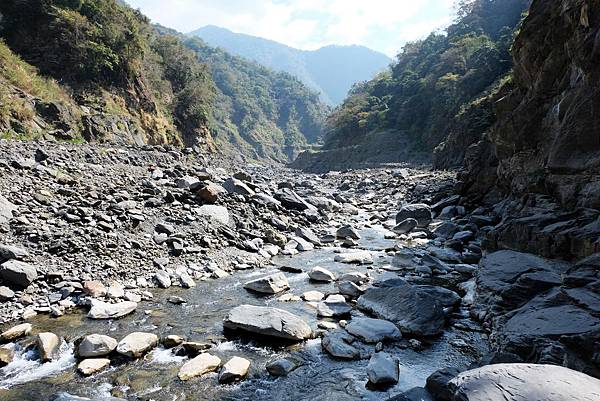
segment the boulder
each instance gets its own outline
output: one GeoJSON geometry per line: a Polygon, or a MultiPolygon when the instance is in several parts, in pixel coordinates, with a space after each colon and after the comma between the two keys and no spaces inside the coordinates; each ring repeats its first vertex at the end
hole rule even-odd
{"type": "Polygon", "coordinates": [[[280,201],[283,206],[287,209],[302,211],[307,210],[317,210],[317,208],[306,201],[290,188],[282,188],[275,194],[275,198],[280,201]]]}
{"type": "Polygon", "coordinates": [[[2,347],[0,347],[0,368],[1,368],[9,364],[13,361],[14,357],[14,350],[10,348],[2,347]]]}
{"type": "Polygon", "coordinates": [[[90,312],[89,310],[87,317],[91,319],[116,319],[127,315],[134,312],[138,305],[136,302],[126,301],[114,304],[107,303],[96,300],[92,300],[90,312]]]}
{"type": "Polygon", "coordinates": [[[336,278],[334,274],[328,270],[324,268],[317,266],[312,269],[308,274],[309,278],[314,281],[321,282],[331,282],[336,280],[336,278]]]}
{"type": "Polygon", "coordinates": [[[353,251],[355,252],[344,253],[336,255],[334,259],[336,262],[350,264],[372,264],[373,260],[371,252],[367,251],[353,251]]]}
{"type": "Polygon", "coordinates": [[[286,376],[293,371],[298,367],[295,363],[287,359],[278,359],[268,363],[266,366],[267,371],[272,375],[277,377],[286,376]]]}
{"type": "Polygon", "coordinates": [[[3,281],[14,285],[20,288],[27,288],[38,276],[37,267],[33,265],[15,260],[8,260],[0,265],[0,277],[3,281]]]}
{"type": "Polygon", "coordinates": [[[483,367],[461,373],[449,383],[450,390],[454,400],[467,401],[514,401],[529,400],[552,401],[590,401],[600,399],[600,380],[576,371],[559,366],[549,365],[519,364],[496,364],[483,367]]]}
{"type": "Polygon", "coordinates": [[[378,352],[373,355],[370,360],[367,367],[367,375],[370,383],[374,385],[389,385],[398,383],[399,379],[399,365],[398,360],[387,353],[383,352],[378,352]]]}
{"type": "Polygon", "coordinates": [[[0,261],[12,260],[13,259],[21,260],[25,258],[29,257],[29,252],[26,250],[15,246],[7,245],[0,244],[0,261]]]}
{"type": "Polygon", "coordinates": [[[48,362],[52,360],[57,356],[61,342],[60,338],[54,333],[44,332],[46,333],[39,333],[37,336],[37,348],[42,362],[48,362]]]}
{"type": "Polygon", "coordinates": [[[251,197],[251,196],[255,195],[255,191],[250,188],[247,184],[240,180],[235,178],[230,178],[223,183],[222,187],[230,193],[242,195],[251,197]]]}
{"type": "Polygon", "coordinates": [[[32,331],[32,325],[29,323],[24,323],[13,327],[5,331],[0,334],[0,339],[4,342],[12,341],[13,340],[30,335],[32,331]]]}
{"type": "Polygon", "coordinates": [[[109,336],[97,334],[92,334],[83,338],[78,347],[78,355],[83,358],[94,358],[107,355],[113,352],[116,348],[118,344],[117,340],[109,336]]]}
{"type": "Polygon", "coordinates": [[[368,318],[354,318],[347,324],[345,328],[349,333],[367,343],[376,343],[388,340],[398,340],[402,338],[401,332],[399,330],[394,324],[388,321],[384,320],[368,318]]]}
{"type": "Polygon", "coordinates": [[[229,360],[223,367],[219,375],[219,383],[228,383],[243,379],[248,373],[250,366],[250,361],[244,358],[238,357],[236,356],[229,360]]]}
{"type": "Polygon", "coordinates": [[[424,204],[412,204],[403,206],[396,216],[396,223],[398,224],[410,218],[417,220],[418,226],[423,228],[428,226],[432,221],[432,216],[431,209],[428,205],[424,204]]]}
{"type": "Polygon", "coordinates": [[[358,307],[382,319],[390,321],[396,325],[404,335],[425,336],[432,336],[440,334],[443,330],[445,319],[442,305],[429,293],[419,290],[417,286],[405,285],[394,287],[369,288],[358,300],[358,307]]]}
{"type": "Polygon", "coordinates": [[[221,364],[221,359],[218,357],[207,353],[203,353],[192,359],[184,364],[180,369],[178,375],[179,379],[183,381],[187,381],[195,377],[201,376],[207,373],[215,371],[221,364]]]}
{"type": "Polygon", "coordinates": [[[77,367],[78,372],[85,376],[89,376],[99,372],[103,370],[110,365],[111,362],[110,359],[102,358],[97,358],[95,359],[86,359],[80,362],[77,367]]]}
{"type": "Polygon", "coordinates": [[[353,227],[350,225],[346,225],[341,227],[336,231],[336,237],[344,239],[349,238],[356,240],[359,240],[361,237],[357,230],[353,227]]]}
{"type": "Polygon", "coordinates": [[[120,354],[132,358],[138,358],[157,346],[158,342],[158,338],[154,333],[134,332],[123,338],[118,344],[116,350],[120,354]]]}
{"type": "Polygon", "coordinates": [[[172,286],[172,282],[170,276],[167,272],[163,270],[160,270],[155,273],[154,277],[153,277],[155,282],[162,288],[169,288],[172,286]]]}
{"type": "Polygon", "coordinates": [[[197,215],[208,217],[210,219],[211,219],[224,225],[229,225],[231,222],[230,214],[227,208],[223,206],[209,205],[204,205],[194,210],[196,210],[197,215]]]}
{"type": "Polygon", "coordinates": [[[0,194],[0,225],[6,224],[13,217],[13,213],[11,213],[17,209],[16,205],[13,204],[0,194]]]}
{"type": "Polygon", "coordinates": [[[105,286],[98,280],[92,281],[84,281],[83,286],[84,293],[92,297],[96,298],[103,297],[107,295],[107,290],[105,286]]]}
{"type": "Polygon", "coordinates": [[[288,281],[286,277],[283,273],[278,273],[270,276],[265,277],[250,281],[244,284],[245,289],[265,294],[275,294],[290,289],[288,281]]]}
{"type": "Polygon", "coordinates": [[[449,388],[449,383],[462,372],[457,368],[445,368],[436,371],[429,376],[426,381],[426,388],[431,395],[433,395],[436,400],[443,401],[452,401],[453,395],[449,388]]]}
{"type": "Polygon", "coordinates": [[[321,242],[318,236],[311,230],[307,228],[303,227],[298,227],[295,231],[295,235],[315,245],[319,245],[322,243],[321,242]]]}
{"type": "Polygon", "coordinates": [[[12,299],[15,297],[15,293],[9,288],[4,286],[0,286],[0,302],[4,302],[12,299]]]}
{"type": "Polygon", "coordinates": [[[392,230],[395,233],[399,235],[406,234],[410,233],[412,231],[416,228],[417,228],[419,224],[417,220],[413,218],[409,218],[402,221],[395,226],[392,230]]]}
{"type": "Polygon", "coordinates": [[[312,331],[309,325],[299,317],[289,312],[280,309],[269,307],[262,307],[247,305],[241,305],[231,310],[225,318],[223,324],[224,328],[234,330],[240,330],[264,336],[280,338],[295,341],[300,341],[308,339],[312,336],[312,331]]]}
{"type": "Polygon", "coordinates": [[[211,182],[206,182],[206,185],[197,191],[196,195],[203,201],[210,204],[217,202],[219,198],[222,194],[227,193],[226,189],[219,185],[211,182]]]}
{"type": "Polygon", "coordinates": [[[356,360],[360,359],[361,354],[359,349],[350,344],[355,339],[344,330],[333,330],[324,334],[321,340],[322,348],[334,358],[346,360],[356,360]]]}
{"type": "Polygon", "coordinates": [[[436,401],[432,397],[427,390],[421,387],[415,387],[401,394],[388,399],[387,401],[436,401]]]}
{"type": "Polygon", "coordinates": [[[337,317],[347,315],[352,311],[352,307],[346,303],[345,298],[341,295],[331,295],[326,299],[318,303],[317,308],[317,315],[320,317],[337,317]]]}
{"type": "Polygon", "coordinates": [[[321,301],[324,297],[324,293],[317,291],[308,291],[304,293],[303,293],[301,297],[307,302],[317,302],[321,301]]]}

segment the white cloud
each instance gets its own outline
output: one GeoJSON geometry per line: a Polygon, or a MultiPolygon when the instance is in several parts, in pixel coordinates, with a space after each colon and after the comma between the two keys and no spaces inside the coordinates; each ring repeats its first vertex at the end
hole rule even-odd
{"type": "Polygon", "coordinates": [[[154,21],[183,32],[188,32],[206,25],[217,25],[234,31],[262,37],[305,49],[313,49],[329,44],[361,44],[394,56],[406,41],[415,40],[425,36],[430,32],[448,24],[452,20],[454,0],[189,0],[126,0],[134,7],[139,8],[154,21]]]}

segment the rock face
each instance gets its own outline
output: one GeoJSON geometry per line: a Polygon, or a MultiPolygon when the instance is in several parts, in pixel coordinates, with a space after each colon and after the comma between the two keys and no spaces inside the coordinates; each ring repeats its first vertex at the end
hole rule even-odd
{"type": "Polygon", "coordinates": [[[512,401],[527,400],[562,401],[592,401],[600,398],[600,381],[582,373],[558,366],[546,365],[518,364],[499,364],[485,366],[481,368],[462,373],[450,382],[449,386],[455,400],[466,401],[512,401]]]}
{"type": "Polygon", "coordinates": [[[30,265],[30,264],[15,260],[10,260],[0,264],[0,278],[5,281],[21,288],[26,288],[38,277],[36,266],[30,265]]]}
{"type": "Polygon", "coordinates": [[[600,100],[600,78],[596,67],[599,59],[597,31],[600,26],[600,15],[596,4],[580,0],[567,0],[547,1],[534,1],[513,45],[514,71],[514,83],[502,90],[496,105],[497,122],[483,141],[473,146],[467,151],[466,160],[467,173],[460,176],[465,183],[465,191],[477,198],[498,190],[518,196],[528,193],[546,193],[570,209],[576,206],[600,208],[598,169],[600,165],[600,143],[596,134],[600,128],[600,114],[589,112],[596,109],[600,100]]]}
{"type": "Polygon", "coordinates": [[[118,344],[117,340],[111,337],[105,335],[95,334],[85,336],[79,345],[78,350],[78,356],[85,358],[93,358],[107,355],[114,351],[118,344]]]}
{"type": "Polygon", "coordinates": [[[204,353],[185,363],[180,369],[178,375],[179,379],[183,381],[187,381],[195,377],[201,376],[207,373],[213,372],[219,367],[221,363],[221,359],[219,357],[204,353]]]}
{"type": "Polygon", "coordinates": [[[286,277],[283,273],[278,273],[273,275],[251,281],[243,285],[245,289],[265,294],[276,294],[280,292],[284,291],[290,288],[288,281],[286,277]]]}
{"type": "Polygon", "coordinates": [[[398,328],[392,323],[385,320],[366,318],[354,318],[345,328],[349,333],[359,338],[363,341],[369,343],[376,343],[387,340],[398,340],[402,337],[398,328]]]}
{"type": "Polygon", "coordinates": [[[396,325],[403,334],[419,336],[433,336],[441,333],[445,322],[443,309],[439,302],[430,294],[410,285],[405,285],[396,287],[370,288],[358,300],[358,307],[382,319],[390,321],[396,325]]]}
{"type": "Polygon", "coordinates": [[[116,349],[118,353],[131,358],[138,358],[158,345],[158,338],[155,334],[139,332],[135,332],[128,335],[119,342],[116,349]]]}
{"type": "Polygon", "coordinates": [[[126,301],[115,304],[111,304],[95,300],[92,301],[92,306],[87,316],[92,319],[114,319],[122,317],[134,312],[138,304],[135,302],[126,301]]]}
{"type": "Polygon", "coordinates": [[[311,337],[312,331],[306,322],[299,317],[289,312],[280,309],[267,307],[260,307],[248,305],[242,305],[231,310],[224,320],[223,324],[224,328],[235,330],[240,330],[260,335],[280,338],[295,341],[301,341],[311,337]]]}

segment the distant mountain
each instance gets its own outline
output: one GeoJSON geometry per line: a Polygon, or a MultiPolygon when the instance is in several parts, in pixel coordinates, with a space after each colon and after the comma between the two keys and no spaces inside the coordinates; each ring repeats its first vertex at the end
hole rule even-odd
{"type": "Polygon", "coordinates": [[[323,100],[332,105],[338,105],[343,101],[353,84],[370,79],[383,70],[393,61],[385,55],[362,46],[327,46],[315,51],[305,51],[293,48],[277,42],[257,37],[233,32],[224,28],[213,26],[207,26],[190,33],[189,35],[199,37],[212,46],[216,46],[235,54],[254,61],[271,69],[287,72],[297,77],[303,82],[320,93],[323,100]]]}

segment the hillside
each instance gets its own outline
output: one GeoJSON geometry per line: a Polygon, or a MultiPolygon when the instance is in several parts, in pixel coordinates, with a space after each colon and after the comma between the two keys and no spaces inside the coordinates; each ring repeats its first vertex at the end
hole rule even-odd
{"type": "Polygon", "coordinates": [[[269,68],[279,71],[285,71],[298,78],[305,84],[319,92],[323,100],[331,105],[337,105],[341,103],[354,83],[370,79],[388,66],[391,60],[385,55],[362,46],[329,46],[313,51],[303,51],[270,40],[233,32],[223,28],[212,26],[207,26],[190,33],[190,35],[200,37],[210,45],[220,47],[232,53],[254,61],[269,68]]]}
{"type": "MultiPolygon", "coordinates": [[[[512,59],[509,52],[513,41],[513,33],[517,28],[528,5],[529,0],[478,1],[464,2],[455,23],[448,27],[445,33],[433,33],[423,40],[408,44],[400,52],[396,61],[390,68],[370,81],[354,86],[348,98],[333,112],[328,121],[324,150],[362,145],[370,146],[365,139],[369,133],[380,131],[396,131],[400,142],[408,136],[414,149],[434,154],[434,162],[437,167],[457,166],[461,164],[467,147],[478,140],[481,136],[494,122],[493,99],[504,83],[511,80],[512,59]]],[[[302,167],[310,167],[311,163],[305,155],[302,167]]],[[[406,160],[400,152],[395,161],[406,160]]],[[[366,160],[356,158],[355,163],[362,163],[366,160]]],[[[327,153],[320,156],[327,158],[327,153]]]]}
{"type": "Polygon", "coordinates": [[[183,43],[186,38],[174,31],[152,25],[144,15],[115,0],[85,0],[65,3],[11,0],[0,4],[0,58],[0,132],[3,137],[26,139],[41,138],[76,141],[82,140],[128,144],[168,144],[193,147],[202,152],[216,152],[230,156],[287,161],[307,145],[320,137],[327,107],[298,80],[288,75],[274,72],[207,46],[198,39],[183,43]]]}

